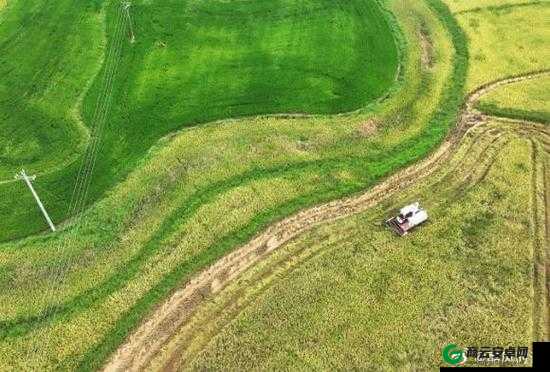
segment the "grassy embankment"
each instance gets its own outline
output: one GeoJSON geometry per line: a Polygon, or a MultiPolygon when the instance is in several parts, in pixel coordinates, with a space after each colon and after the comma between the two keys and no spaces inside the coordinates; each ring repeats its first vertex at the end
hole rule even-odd
{"type": "MultiPolygon", "coordinates": [[[[357,367],[434,369],[441,364],[441,348],[450,341],[466,346],[501,345],[529,345],[532,340],[548,337],[547,300],[544,267],[547,257],[544,232],[545,187],[548,182],[548,130],[541,127],[532,128],[514,123],[491,122],[480,127],[467,136],[458,152],[436,175],[368,212],[315,229],[285,247],[246,274],[200,310],[156,359],[154,366],[183,364],[197,368],[244,368],[261,365],[267,368],[303,368],[326,369],[357,367]],[[410,200],[421,200],[431,213],[431,222],[404,239],[398,239],[380,224],[381,220],[410,200]]],[[[467,33],[472,56],[468,73],[469,90],[497,79],[547,68],[549,50],[540,45],[548,28],[530,28],[531,24],[545,24],[550,8],[545,4],[462,13],[456,17],[467,33]],[[525,32],[509,27],[511,22],[530,29],[525,32]],[[530,52],[517,53],[519,46],[530,52]]],[[[516,98],[520,95],[517,85],[542,83],[533,81],[500,89],[513,89],[516,98]]],[[[536,98],[530,100],[525,109],[539,108],[536,98]]],[[[494,96],[505,94],[495,90],[494,96]]]]}
{"type": "Polygon", "coordinates": [[[134,1],[130,13],[136,39],[135,44],[129,44],[129,23],[120,10],[120,1],[75,2],[71,1],[17,0],[5,9],[0,29],[0,188],[0,241],[43,231],[47,226],[22,182],[8,182],[21,167],[39,175],[36,185],[54,220],[58,222],[79,211],[124,179],[159,139],[176,130],[223,118],[275,113],[299,113],[332,114],[358,109],[384,95],[394,81],[398,61],[392,33],[376,1],[353,0],[338,5],[328,0],[281,0],[268,2],[242,1],[237,4],[214,0],[204,2],[164,0],[154,2],[134,1]],[[83,146],[93,144],[85,153],[83,146]]]}

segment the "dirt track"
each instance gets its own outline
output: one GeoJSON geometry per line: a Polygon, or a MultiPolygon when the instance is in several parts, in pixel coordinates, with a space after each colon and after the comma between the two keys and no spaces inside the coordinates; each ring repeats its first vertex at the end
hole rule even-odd
{"type": "MultiPolygon", "coordinates": [[[[147,367],[154,356],[180,327],[187,322],[205,299],[217,293],[251,266],[266,257],[273,251],[313,227],[361,212],[377,204],[384,199],[433,173],[444,162],[452,155],[466,133],[473,127],[483,124],[488,118],[475,110],[476,103],[483,95],[503,85],[534,78],[550,73],[550,71],[541,71],[486,84],[468,96],[455,129],[435,152],[423,161],[393,175],[365,193],[352,197],[332,202],[305,210],[274,224],[245,245],[237,249],[197,275],[181,289],[177,291],[148,318],[127,340],[110,359],[105,367],[105,371],[134,370],[141,370],[147,367]]],[[[537,123],[524,123],[536,131],[537,123]]],[[[504,118],[495,118],[499,120],[508,120],[504,118]]]]}

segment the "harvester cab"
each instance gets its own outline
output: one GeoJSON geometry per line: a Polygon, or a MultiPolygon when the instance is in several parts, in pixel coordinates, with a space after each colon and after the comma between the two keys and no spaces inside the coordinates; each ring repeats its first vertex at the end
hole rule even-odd
{"type": "Polygon", "coordinates": [[[398,215],[386,221],[387,226],[388,226],[395,232],[399,235],[402,236],[406,235],[410,230],[419,225],[427,221],[428,217],[426,210],[422,209],[419,203],[415,202],[400,209],[400,211],[398,215]]]}

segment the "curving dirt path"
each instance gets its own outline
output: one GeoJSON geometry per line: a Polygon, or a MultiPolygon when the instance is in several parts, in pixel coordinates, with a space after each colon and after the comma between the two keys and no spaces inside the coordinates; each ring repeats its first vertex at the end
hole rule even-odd
{"type": "MultiPolygon", "coordinates": [[[[288,278],[291,274],[311,261],[337,250],[341,250],[343,243],[358,230],[347,227],[322,244],[313,244],[294,245],[292,250],[286,250],[287,245],[281,248],[282,252],[277,252],[277,258],[271,255],[250,268],[220,292],[201,305],[188,321],[184,322],[149,363],[146,369],[169,371],[185,370],[192,360],[206,349],[210,349],[215,337],[244,312],[250,313],[248,308],[257,306],[257,299],[262,297],[264,293],[271,291],[281,278],[288,278]]],[[[382,210],[386,211],[395,206],[428,193],[434,197],[429,204],[429,209],[441,210],[461,199],[474,188],[486,179],[502,151],[509,142],[522,138],[540,147],[540,154],[550,154],[550,148],[542,146],[541,139],[550,140],[550,130],[548,126],[504,121],[491,119],[488,123],[472,128],[464,138],[456,152],[429,177],[419,180],[402,193],[392,195],[391,200],[384,201],[382,210]]],[[[543,306],[533,309],[533,319],[544,320],[543,306]]],[[[538,262],[547,261],[545,254],[538,254],[533,258],[534,270],[538,270],[538,262]]],[[[533,227],[537,224],[544,228],[545,221],[536,219],[535,208],[531,207],[533,227]]],[[[540,179],[542,164],[542,156],[533,159],[540,179]]],[[[536,322],[533,332],[533,339],[540,339],[540,322],[536,322]]],[[[537,289],[536,299],[540,299],[545,289],[538,283],[532,283],[537,289]]],[[[533,196],[544,190],[542,181],[533,186],[533,196]]],[[[533,239],[533,251],[538,251],[542,246],[539,240],[533,239]]],[[[542,212],[542,198],[532,198],[542,212]]],[[[380,217],[379,204],[376,213],[380,217]]],[[[539,270],[541,276],[545,275],[539,270]]]]}
{"type": "Polygon", "coordinates": [[[157,308],[154,312],[127,340],[110,359],[104,368],[105,371],[142,370],[147,367],[152,359],[178,329],[189,320],[204,300],[217,293],[246,270],[292,239],[316,226],[364,211],[401,190],[433,173],[450,157],[465,135],[471,128],[487,121],[490,117],[482,114],[475,109],[475,105],[483,95],[501,86],[550,74],[550,70],[544,70],[496,81],[485,85],[470,94],[463,105],[456,127],[438,149],[426,159],[395,174],[363,194],[335,201],[305,210],[274,224],[249,242],[227,255],[211,266],[199,273],[182,288],[174,293],[166,302],[157,308]]]}

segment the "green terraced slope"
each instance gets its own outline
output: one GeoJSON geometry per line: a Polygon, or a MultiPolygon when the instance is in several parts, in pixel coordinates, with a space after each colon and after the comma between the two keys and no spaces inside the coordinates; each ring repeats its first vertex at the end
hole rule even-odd
{"type": "Polygon", "coordinates": [[[225,1],[215,0],[188,1],[184,0],[134,1],[127,19],[118,1],[75,1],[13,0],[3,10],[0,25],[0,195],[0,241],[43,230],[46,226],[22,183],[7,183],[21,167],[42,175],[37,185],[55,221],[64,220],[71,206],[75,211],[95,200],[117,182],[124,178],[158,139],[178,129],[224,118],[276,113],[303,113],[330,114],[355,110],[383,95],[394,80],[398,64],[398,54],[389,25],[377,2],[373,0],[334,1],[330,0],[225,1]],[[86,146],[90,141],[90,131],[92,142],[99,145],[89,152],[79,187],[88,191],[69,206],[86,146]],[[136,43],[130,43],[130,21],[136,36],[136,43]]]}

